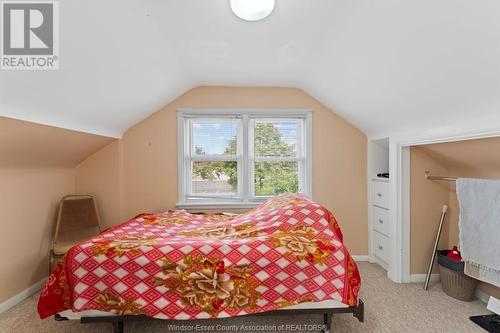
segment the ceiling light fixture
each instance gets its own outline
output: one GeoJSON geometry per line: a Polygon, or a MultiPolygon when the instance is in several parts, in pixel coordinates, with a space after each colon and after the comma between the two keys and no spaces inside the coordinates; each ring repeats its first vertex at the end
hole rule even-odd
{"type": "Polygon", "coordinates": [[[270,15],[274,9],[275,5],[275,0],[230,0],[231,8],[235,15],[242,19],[246,21],[258,21],[263,19],[270,15]]]}

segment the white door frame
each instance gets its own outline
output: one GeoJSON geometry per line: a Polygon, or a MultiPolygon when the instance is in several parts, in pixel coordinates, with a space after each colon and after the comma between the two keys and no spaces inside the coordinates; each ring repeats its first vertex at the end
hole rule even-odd
{"type": "Polygon", "coordinates": [[[390,138],[390,149],[389,153],[391,182],[390,213],[391,225],[393,226],[392,235],[395,235],[392,245],[392,258],[388,273],[388,277],[395,282],[404,283],[410,282],[410,213],[410,150],[411,146],[427,144],[450,142],[493,137],[500,137],[500,130],[495,131],[488,131],[464,134],[448,133],[443,133],[439,135],[419,137],[398,137],[390,138]]]}

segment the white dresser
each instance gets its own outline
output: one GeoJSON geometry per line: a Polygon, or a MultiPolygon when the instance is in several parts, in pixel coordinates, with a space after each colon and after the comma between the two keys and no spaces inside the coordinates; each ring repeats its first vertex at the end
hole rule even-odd
{"type": "Polygon", "coordinates": [[[389,198],[390,194],[389,185],[389,180],[382,178],[373,178],[371,181],[370,209],[371,227],[371,243],[373,260],[385,269],[388,270],[390,263],[391,257],[390,253],[391,243],[389,219],[389,198]]]}

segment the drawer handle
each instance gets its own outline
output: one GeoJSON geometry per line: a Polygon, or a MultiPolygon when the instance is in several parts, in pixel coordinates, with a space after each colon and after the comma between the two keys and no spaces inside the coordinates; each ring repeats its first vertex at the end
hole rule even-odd
{"type": "Polygon", "coordinates": [[[378,244],[378,248],[381,250],[383,250],[383,246],[379,245],[378,244]]]}
{"type": "Polygon", "coordinates": [[[382,197],[382,194],[381,193],[377,193],[378,198],[379,197],[382,197]]]}
{"type": "Polygon", "coordinates": [[[380,219],[377,221],[381,224],[383,224],[384,221],[381,219],[380,219]]]}

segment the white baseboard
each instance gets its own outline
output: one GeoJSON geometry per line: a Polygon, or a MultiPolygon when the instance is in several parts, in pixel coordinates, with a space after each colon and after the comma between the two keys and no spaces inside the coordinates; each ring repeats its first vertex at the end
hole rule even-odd
{"type": "Polygon", "coordinates": [[[371,261],[371,259],[369,255],[352,255],[352,259],[353,257],[354,261],[359,262],[364,262],[371,261]]]}
{"type": "Polygon", "coordinates": [[[487,304],[489,300],[490,297],[491,296],[486,293],[480,290],[481,289],[476,289],[475,294],[476,298],[480,300],[484,303],[487,304]]]}
{"type": "Polygon", "coordinates": [[[500,315],[500,299],[494,298],[496,297],[490,296],[487,305],[487,309],[492,312],[498,315],[500,315]]]}
{"type": "MultiPolygon", "coordinates": [[[[410,277],[410,283],[424,283],[426,278],[426,274],[411,274],[410,277]]],[[[430,281],[431,282],[436,282],[440,281],[440,275],[437,273],[433,274],[431,274],[430,281]]]]}
{"type": "Polygon", "coordinates": [[[36,283],[30,287],[13,296],[2,303],[0,303],[0,313],[2,313],[8,310],[21,302],[32,295],[41,290],[45,283],[47,279],[45,278],[36,283]]]}

